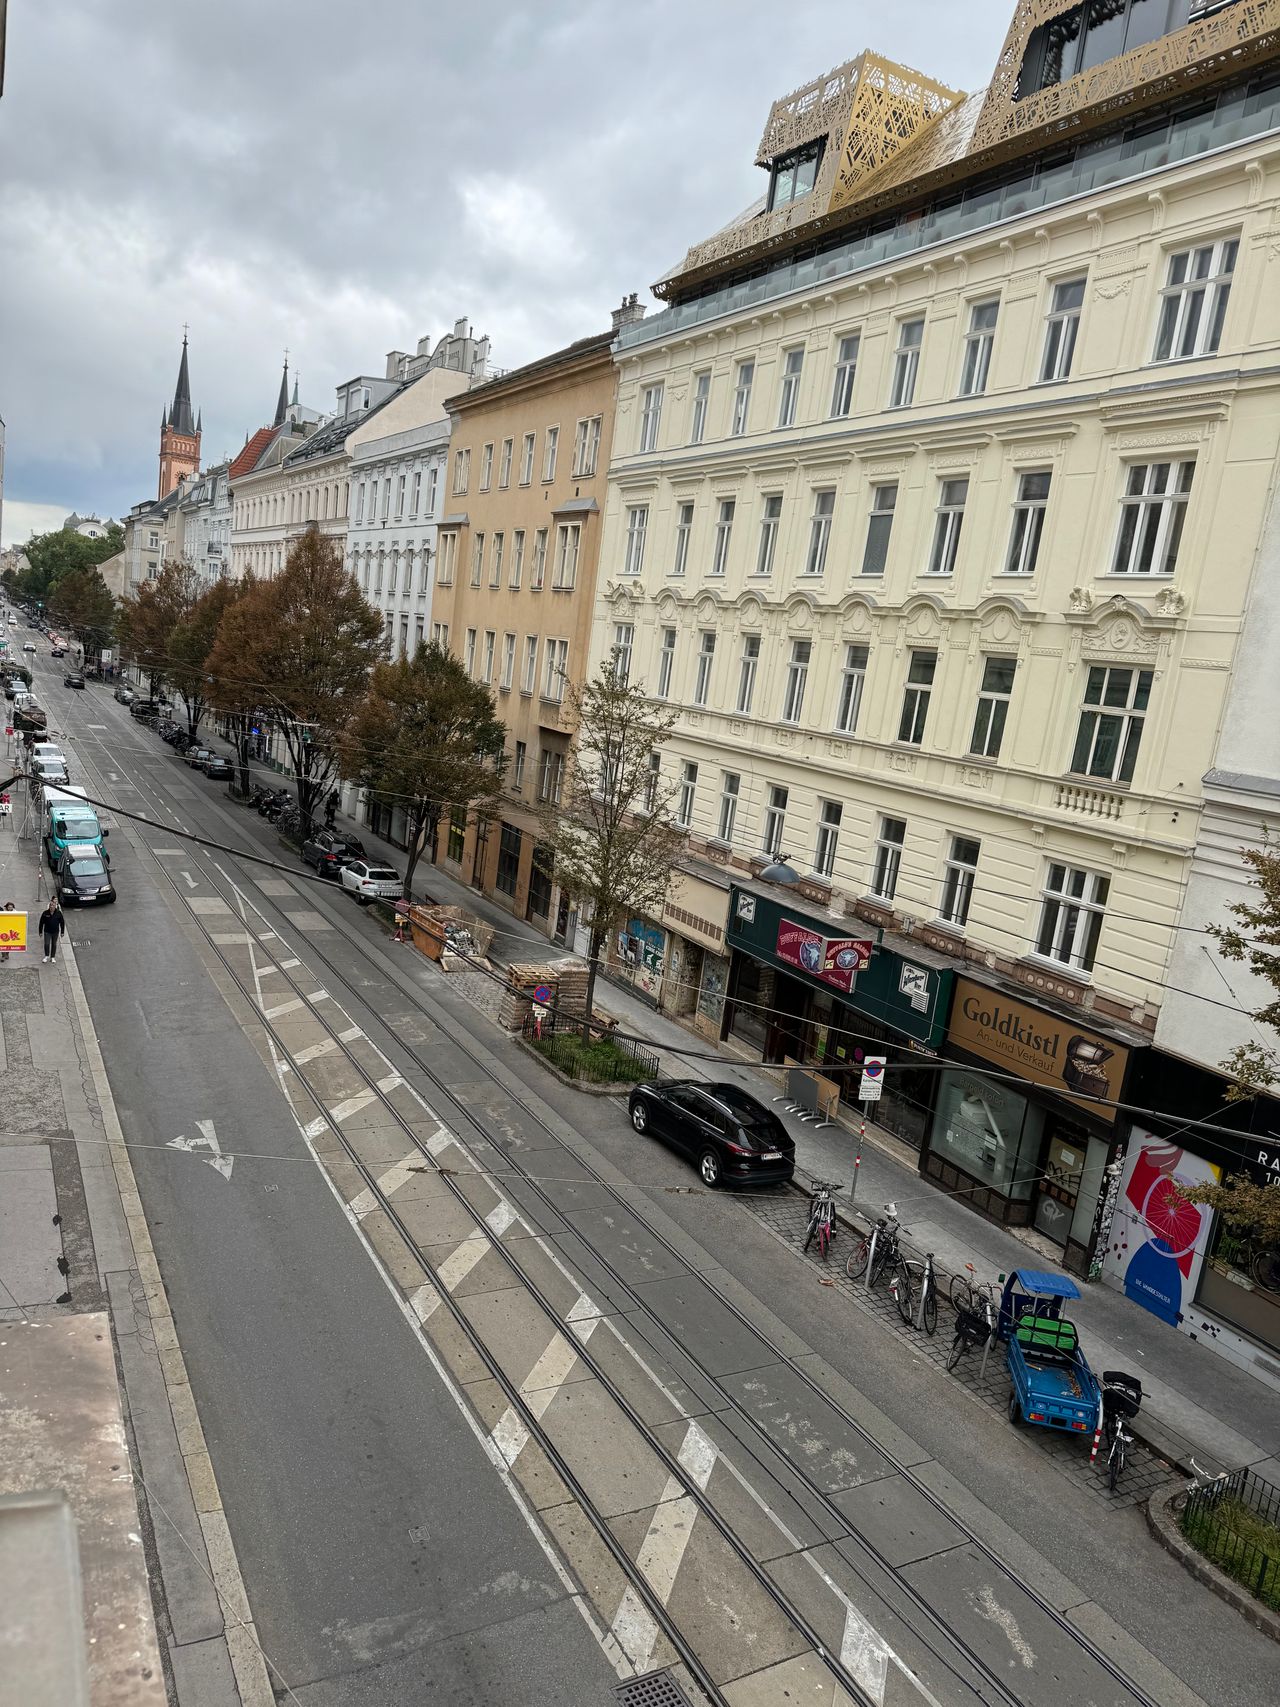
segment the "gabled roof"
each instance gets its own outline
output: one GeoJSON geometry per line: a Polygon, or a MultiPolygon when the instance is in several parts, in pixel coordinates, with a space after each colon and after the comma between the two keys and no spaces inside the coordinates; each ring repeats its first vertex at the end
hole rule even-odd
{"type": "Polygon", "coordinates": [[[276,431],[276,427],[269,426],[258,429],[248,440],[242,450],[230,463],[228,469],[229,478],[234,479],[251,472],[271,441],[276,431]]]}
{"type": "Polygon", "coordinates": [[[468,391],[459,393],[449,399],[447,406],[450,412],[481,405],[489,398],[551,373],[557,368],[598,353],[607,355],[617,334],[613,327],[606,332],[590,335],[522,366],[508,371],[496,379],[479,381],[468,391]]]}

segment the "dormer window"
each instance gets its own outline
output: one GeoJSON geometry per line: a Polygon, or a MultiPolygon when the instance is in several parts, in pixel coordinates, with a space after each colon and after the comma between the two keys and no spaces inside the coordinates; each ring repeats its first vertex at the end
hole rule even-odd
{"type": "Polygon", "coordinates": [[[1153,41],[1233,1],[1229,0],[1085,0],[1037,27],[1030,35],[1015,91],[1015,99],[1022,99],[1063,82],[1094,66],[1153,41]]]}
{"type": "Polygon", "coordinates": [[[820,165],[825,145],[824,138],[775,158],[772,164],[768,207],[771,211],[806,195],[812,191],[820,165]]]}

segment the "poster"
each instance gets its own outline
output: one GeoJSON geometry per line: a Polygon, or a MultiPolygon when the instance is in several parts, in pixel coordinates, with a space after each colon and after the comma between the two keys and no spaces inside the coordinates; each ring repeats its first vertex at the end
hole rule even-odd
{"type": "Polygon", "coordinates": [[[27,913],[6,908],[0,911],[0,950],[6,954],[10,952],[25,952],[27,948],[27,913]]]}
{"type": "Polygon", "coordinates": [[[827,938],[804,926],[784,918],[779,923],[774,953],[779,961],[803,970],[812,976],[845,992],[852,990],[857,974],[868,966],[874,944],[869,941],[849,938],[827,938]]]}
{"type": "Polygon", "coordinates": [[[1219,1181],[1220,1169],[1171,1142],[1135,1126],[1123,1165],[1119,1191],[1103,1264],[1103,1278],[1174,1327],[1193,1300],[1208,1241],[1213,1210],[1186,1202],[1179,1188],[1219,1181]]]}

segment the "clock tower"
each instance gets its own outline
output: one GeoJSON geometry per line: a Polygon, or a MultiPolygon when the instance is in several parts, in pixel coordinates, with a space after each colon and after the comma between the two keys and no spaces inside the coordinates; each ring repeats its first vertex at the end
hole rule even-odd
{"type": "Polygon", "coordinates": [[[159,457],[159,484],[158,497],[162,499],[174,490],[183,476],[198,472],[200,463],[201,419],[193,419],[189,382],[187,340],[184,328],[181,359],[176,388],[172,405],[162,417],[159,457]]]}

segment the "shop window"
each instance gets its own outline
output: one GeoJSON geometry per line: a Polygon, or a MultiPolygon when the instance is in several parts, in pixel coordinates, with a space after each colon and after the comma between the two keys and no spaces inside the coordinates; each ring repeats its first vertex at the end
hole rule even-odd
{"type": "Polygon", "coordinates": [[[945,1070],[941,1075],[930,1145],[931,1153],[948,1161],[970,1178],[981,1180],[1002,1198],[1029,1201],[1039,1173],[1039,1152],[1043,1112],[1012,1087],[964,1070],[945,1070]]]}

